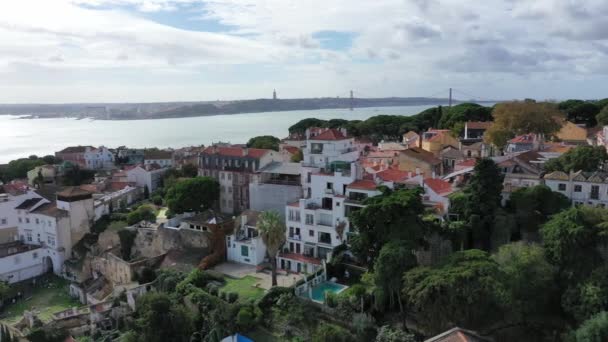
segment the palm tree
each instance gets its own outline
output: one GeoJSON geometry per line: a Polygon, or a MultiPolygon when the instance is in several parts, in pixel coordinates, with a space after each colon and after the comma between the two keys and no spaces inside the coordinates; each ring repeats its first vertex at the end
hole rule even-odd
{"type": "Polygon", "coordinates": [[[270,258],[272,274],[272,286],[277,286],[276,260],[276,256],[286,239],[285,234],[285,226],[282,219],[278,213],[273,211],[267,211],[261,213],[258,219],[257,226],[263,241],[266,246],[269,257],[270,258]]]}

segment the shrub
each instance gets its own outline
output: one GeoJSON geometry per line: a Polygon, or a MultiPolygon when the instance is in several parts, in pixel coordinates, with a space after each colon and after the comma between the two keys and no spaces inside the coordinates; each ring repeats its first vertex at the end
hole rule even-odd
{"type": "Polygon", "coordinates": [[[268,310],[273,307],[281,296],[281,295],[288,294],[294,294],[294,289],[286,287],[275,286],[270,289],[259,301],[258,306],[263,310],[268,310]]]}
{"type": "Polygon", "coordinates": [[[155,280],[157,276],[155,270],[152,269],[148,267],[144,267],[139,275],[139,276],[138,280],[140,284],[144,284],[149,283],[155,280]]]}
{"type": "Polygon", "coordinates": [[[227,293],[223,291],[222,291],[220,292],[219,293],[219,298],[226,301],[227,299],[227,293]]]}
{"type": "Polygon", "coordinates": [[[115,212],[110,215],[110,220],[113,221],[126,221],[127,219],[127,214],[123,213],[119,213],[115,212]]]}
{"type": "Polygon", "coordinates": [[[218,296],[219,290],[217,286],[213,284],[209,284],[208,287],[208,291],[211,295],[216,296],[218,296]]]}
{"type": "Polygon", "coordinates": [[[338,301],[338,297],[335,293],[327,291],[326,293],[325,291],[325,304],[330,307],[334,309],[337,305],[338,301]]]}
{"type": "Polygon", "coordinates": [[[213,270],[205,270],[204,272],[208,277],[211,280],[217,281],[223,283],[225,282],[223,273],[213,270]]]}
{"type": "Polygon", "coordinates": [[[238,297],[238,293],[234,292],[231,292],[227,294],[227,299],[229,303],[233,303],[237,301],[239,296],[238,297]]]}
{"type": "Polygon", "coordinates": [[[248,306],[243,306],[245,307],[241,307],[237,315],[236,320],[237,325],[241,331],[246,332],[250,330],[255,327],[256,323],[256,318],[252,307],[248,306]]]}
{"type": "Polygon", "coordinates": [[[156,195],[151,198],[153,204],[154,203],[156,205],[162,205],[163,201],[162,197],[160,195],[156,195]]]}
{"type": "Polygon", "coordinates": [[[353,336],[345,329],[339,326],[332,324],[325,323],[321,323],[321,325],[317,328],[312,337],[312,342],[345,342],[354,340],[353,336]]]}

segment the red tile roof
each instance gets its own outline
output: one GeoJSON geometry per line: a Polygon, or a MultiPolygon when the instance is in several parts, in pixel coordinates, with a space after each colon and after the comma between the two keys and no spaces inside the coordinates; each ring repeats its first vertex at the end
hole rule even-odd
{"type": "Polygon", "coordinates": [[[347,188],[357,189],[364,190],[374,190],[378,189],[376,183],[372,180],[358,180],[348,185],[347,188]]]}
{"type": "Polygon", "coordinates": [[[303,262],[311,264],[320,265],[321,263],[320,259],[315,258],[311,257],[307,257],[307,256],[295,253],[281,253],[280,252],[279,257],[292,260],[303,262]]]}
{"type": "Polygon", "coordinates": [[[438,195],[450,193],[452,191],[452,187],[450,183],[440,179],[434,178],[426,178],[425,180],[424,178],[424,183],[430,188],[438,195]]]}
{"type": "Polygon", "coordinates": [[[283,149],[291,154],[297,154],[300,149],[294,146],[287,145],[283,147],[283,149]]]}
{"type": "Polygon", "coordinates": [[[463,161],[456,164],[456,166],[469,167],[474,167],[476,164],[477,160],[475,159],[467,159],[463,161]]]}
{"type": "Polygon", "coordinates": [[[201,153],[206,154],[218,154],[223,156],[242,157],[246,156],[258,159],[265,155],[267,153],[271,151],[267,149],[247,148],[240,146],[209,146],[201,153]]]}
{"type": "Polygon", "coordinates": [[[509,141],[509,143],[532,143],[535,139],[533,134],[525,134],[523,135],[517,136],[509,141]]]}
{"type": "Polygon", "coordinates": [[[379,178],[385,181],[400,182],[405,180],[409,178],[408,176],[408,172],[394,169],[387,169],[376,174],[379,178]]]}
{"type": "Polygon", "coordinates": [[[327,140],[325,141],[342,140],[347,139],[347,138],[340,130],[334,129],[328,129],[320,134],[310,138],[310,140],[327,140]]]}
{"type": "Polygon", "coordinates": [[[479,121],[469,121],[471,122],[466,122],[467,128],[470,129],[481,129],[486,130],[490,128],[492,126],[493,122],[491,121],[487,121],[483,122],[479,121]]]}
{"type": "Polygon", "coordinates": [[[110,185],[110,189],[113,191],[117,191],[121,190],[130,185],[129,182],[111,182],[110,185]]]}
{"type": "Polygon", "coordinates": [[[421,148],[417,147],[413,147],[408,149],[401,151],[401,153],[407,156],[427,163],[431,165],[436,165],[441,163],[441,160],[435,157],[434,154],[421,148]]]}
{"type": "Polygon", "coordinates": [[[424,140],[428,141],[433,141],[437,140],[445,134],[449,134],[450,132],[450,130],[449,130],[429,129],[426,133],[436,133],[427,139],[424,140]]]}

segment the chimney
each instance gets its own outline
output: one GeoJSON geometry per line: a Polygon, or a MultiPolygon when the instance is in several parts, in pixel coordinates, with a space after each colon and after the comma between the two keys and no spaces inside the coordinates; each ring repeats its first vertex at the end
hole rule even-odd
{"type": "Polygon", "coordinates": [[[244,147],[242,150],[243,154],[243,156],[247,156],[248,152],[248,148],[244,147]]]}
{"type": "Polygon", "coordinates": [[[431,178],[435,179],[436,178],[436,174],[435,171],[432,171],[432,177],[431,178]]]}
{"type": "Polygon", "coordinates": [[[242,214],[241,217],[241,228],[243,228],[247,223],[247,219],[248,219],[246,214],[242,214]]]}

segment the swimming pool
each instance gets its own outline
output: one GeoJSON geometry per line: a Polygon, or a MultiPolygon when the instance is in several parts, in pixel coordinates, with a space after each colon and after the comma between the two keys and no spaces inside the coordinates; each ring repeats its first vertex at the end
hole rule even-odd
{"type": "Polygon", "coordinates": [[[339,293],[349,287],[347,286],[331,282],[322,282],[312,288],[312,300],[319,302],[324,303],[325,297],[325,293],[326,291],[334,293],[339,293]]]}

